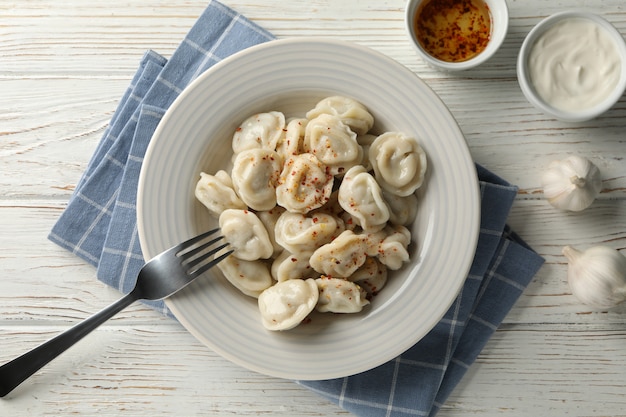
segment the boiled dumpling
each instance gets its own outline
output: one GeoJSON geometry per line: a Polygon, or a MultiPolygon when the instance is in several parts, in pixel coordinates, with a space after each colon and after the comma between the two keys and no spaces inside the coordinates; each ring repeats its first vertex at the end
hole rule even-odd
{"type": "Polygon", "coordinates": [[[274,151],[266,149],[252,149],[243,151],[236,156],[233,167],[232,174],[232,179],[235,190],[247,206],[255,210],[269,210],[276,206],[276,188],[282,168],[281,159],[279,155],[274,151]]]}
{"type": "Polygon", "coordinates": [[[230,209],[223,211],[219,218],[219,226],[224,237],[234,250],[233,255],[239,259],[251,261],[261,259],[266,259],[271,257],[273,253],[273,246],[265,227],[256,214],[247,210],[230,209]]]}
{"type": "Polygon", "coordinates": [[[378,252],[377,259],[391,270],[399,270],[403,263],[409,261],[408,246],[410,242],[410,231],[403,226],[397,225],[398,226],[388,227],[383,231],[388,235],[378,243],[378,252]]]}
{"type": "Polygon", "coordinates": [[[307,153],[291,156],[285,163],[276,190],[276,196],[278,204],[290,211],[296,213],[307,213],[324,205],[329,199],[332,192],[333,184],[333,176],[327,172],[327,167],[316,158],[314,154],[307,153]]]}
{"type": "Polygon", "coordinates": [[[402,225],[388,225],[383,230],[373,233],[362,234],[362,238],[366,249],[366,255],[376,258],[390,269],[395,270],[400,268],[403,262],[409,261],[408,247],[411,241],[411,231],[402,225]]]}
{"type": "Polygon", "coordinates": [[[239,259],[232,255],[230,255],[217,264],[218,267],[230,283],[246,295],[256,298],[266,289],[273,285],[273,280],[268,267],[263,261],[247,261],[239,259]]]}
{"type": "Polygon", "coordinates": [[[313,154],[324,164],[330,168],[330,172],[334,175],[341,175],[350,168],[361,163],[363,156],[363,150],[356,140],[356,134],[346,125],[338,117],[326,114],[322,114],[317,117],[309,121],[306,127],[305,135],[303,146],[305,151],[313,154]]]}
{"type": "Polygon", "coordinates": [[[276,146],[276,152],[285,160],[289,158],[290,156],[299,154],[302,150],[302,144],[304,139],[306,126],[308,122],[308,120],[304,118],[296,118],[289,121],[285,130],[285,134],[281,136],[276,146]]]}
{"type": "Polygon", "coordinates": [[[358,284],[343,279],[326,277],[321,277],[315,280],[319,291],[319,296],[316,309],[321,312],[346,313],[356,313],[361,311],[364,306],[369,304],[366,293],[358,284]]]}
{"type": "Polygon", "coordinates": [[[319,297],[319,291],[315,280],[311,279],[304,280],[296,279],[276,283],[261,293],[258,299],[258,304],[261,315],[263,326],[269,330],[275,331],[292,329],[302,322],[315,307],[319,297]]]}
{"type": "Polygon", "coordinates": [[[267,231],[269,237],[274,249],[273,257],[278,255],[284,248],[277,243],[275,237],[275,229],[276,223],[278,219],[286,210],[280,206],[276,206],[269,210],[256,212],[257,217],[261,220],[267,231]]]}
{"type": "Polygon", "coordinates": [[[292,279],[302,279],[315,278],[320,275],[310,266],[309,261],[312,252],[304,252],[292,253],[286,250],[285,250],[274,259],[270,269],[272,276],[275,280],[280,282],[292,279]]]}
{"type": "Polygon", "coordinates": [[[383,192],[383,196],[386,202],[390,212],[390,216],[389,220],[391,224],[407,226],[414,221],[417,213],[417,209],[418,199],[415,193],[410,194],[404,197],[393,194],[387,192],[383,192]]]}
{"type": "Polygon", "coordinates": [[[212,175],[201,172],[200,179],[196,184],[195,193],[196,198],[208,209],[211,214],[217,218],[225,209],[245,209],[246,205],[234,191],[232,181],[227,172],[221,170],[212,175]]]}
{"type": "Polygon", "coordinates": [[[356,283],[370,295],[375,295],[383,288],[387,281],[388,271],[386,267],[380,262],[376,258],[368,256],[364,264],[348,278],[351,281],[356,283]]]}
{"type": "Polygon", "coordinates": [[[232,143],[232,148],[235,154],[250,149],[262,148],[270,150],[275,150],[280,137],[284,134],[285,122],[285,116],[280,112],[273,111],[271,112],[256,114],[248,118],[238,127],[233,136],[232,143]]]}
{"type": "Polygon", "coordinates": [[[387,237],[389,229],[385,228],[377,232],[371,233],[364,233],[361,235],[365,248],[367,256],[372,257],[378,256],[380,243],[387,237]]]}
{"type": "Polygon", "coordinates": [[[380,187],[372,175],[367,172],[363,166],[355,166],[348,171],[345,175],[339,189],[338,201],[342,208],[354,218],[365,232],[374,232],[384,228],[390,216],[389,210],[385,201],[380,187]]]}
{"type": "Polygon", "coordinates": [[[367,256],[365,244],[363,238],[359,235],[347,229],[331,242],[324,245],[315,250],[312,255],[309,262],[314,269],[321,274],[328,276],[345,278],[350,276],[360,267],[364,264],[367,256]]]}
{"type": "Polygon", "coordinates": [[[401,196],[406,196],[413,193],[423,182],[427,166],[426,155],[416,139],[399,132],[387,132],[377,137],[369,149],[369,158],[375,173],[376,180],[385,191],[401,196]]]}
{"type": "Polygon", "coordinates": [[[329,214],[321,213],[316,213],[307,215],[285,211],[278,219],[276,223],[274,232],[276,241],[284,248],[293,253],[307,251],[312,252],[320,246],[329,242],[339,235],[344,229],[343,222],[339,219],[329,214]]]}
{"type": "Polygon", "coordinates": [[[327,114],[339,117],[343,123],[349,126],[351,130],[360,135],[367,133],[374,124],[374,118],[368,111],[363,104],[351,98],[342,96],[332,96],[324,99],[317,103],[314,109],[310,110],[306,115],[308,119],[313,119],[321,114],[327,114]]]}

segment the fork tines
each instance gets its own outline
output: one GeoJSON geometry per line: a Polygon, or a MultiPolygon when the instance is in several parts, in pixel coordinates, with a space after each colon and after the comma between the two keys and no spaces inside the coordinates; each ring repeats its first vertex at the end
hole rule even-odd
{"type": "Polygon", "coordinates": [[[200,275],[234,252],[232,249],[225,250],[229,246],[228,242],[222,243],[216,247],[212,247],[221,241],[223,242],[224,236],[220,235],[216,237],[211,237],[220,231],[220,229],[216,228],[195,237],[185,242],[184,246],[175,255],[182,259],[182,264],[186,269],[188,275],[200,275]]]}

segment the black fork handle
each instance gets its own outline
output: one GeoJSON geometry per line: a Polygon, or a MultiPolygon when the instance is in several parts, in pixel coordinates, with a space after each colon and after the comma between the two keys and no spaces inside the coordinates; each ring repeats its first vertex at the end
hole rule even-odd
{"type": "Polygon", "coordinates": [[[69,329],[50,340],[5,364],[0,367],[0,397],[4,397],[24,381],[40,369],[99,326],[137,300],[137,297],[132,292],[97,313],[75,325],[69,329]]]}

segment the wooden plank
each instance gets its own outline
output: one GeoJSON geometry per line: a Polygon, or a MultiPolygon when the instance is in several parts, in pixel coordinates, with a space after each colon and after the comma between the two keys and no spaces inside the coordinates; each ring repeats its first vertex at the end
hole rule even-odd
{"type": "MultiPolygon", "coordinates": [[[[621,0],[556,2],[534,0],[508,2],[511,18],[508,37],[496,57],[478,69],[458,74],[441,73],[428,67],[416,56],[404,33],[404,1],[357,0],[343,1],[315,0],[310,2],[223,0],[280,37],[325,36],[357,42],[387,54],[419,75],[448,105],[465,134],[474,159],[521,188],[508,222],[547,261],[444,407],[439,416],[502,415],[625,416],[626,355],[624,351],[626,304],[610,311],[594,311],[580,304],[570,293],[561,249],[566,243],[582,248],[602,243],[626,251],[626,173],[623,162],[626,155],[623,133],[626,102],[623,97],[614,108],[598,120],[574,125],[551,120],[532,108],[520,93],[515,74],[515,58],[525,35],[541,18],[568,7],[599,12],[626,34],[626,14],[621,0]],[[550,161],[569,154],[588,156],[601,168],[604,190],[592,207],[580,214],[556,211],[541,198],[540,175],[550,161]]],[[[94,268],[48,241],[45,237],[63,209],[144,52],[151,48],[169,57],[207,3],[201,2],[114,0],[103,3],[72,0],[0,1],[0,266],[0,361],[7,361],[120,297],[118,292],[97,281],[94,268]]],[[[292,382],[259,375],[232,364],[200,344],[177,323],[138,303],[125,311],[45,368],[0,404],[0,415],[128,415],[137,416],[208,415],[347,416],[345,411],[292,382]]]]}

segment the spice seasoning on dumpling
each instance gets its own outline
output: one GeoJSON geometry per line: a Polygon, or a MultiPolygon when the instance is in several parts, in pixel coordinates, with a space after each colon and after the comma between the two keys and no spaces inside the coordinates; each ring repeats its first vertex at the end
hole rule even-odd
{"type": "Polygon", "coordinates": [[[435,58],[448,62],[459,62],[466,61],[481,53],[487,47],[491,34],[491,17],[489,8],[483,0],[427,0],[419,8],[415,17],[416,36],[422,47],[435,58]]]}
{"type": "Polygon", "coordinates": [[[276,196],[278,204],[289,211],[299,213],[306,213],[322,206],[329,201],[334,181],[333,175],[329,173],[327,168],[314,154],[304,153],[303,154],[291,156],[285,163],[279,178],[276,190],[276,196]]]}

